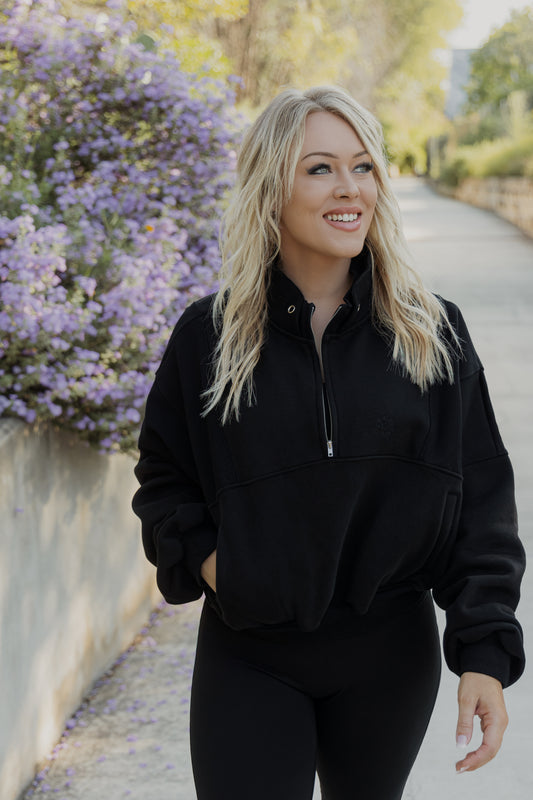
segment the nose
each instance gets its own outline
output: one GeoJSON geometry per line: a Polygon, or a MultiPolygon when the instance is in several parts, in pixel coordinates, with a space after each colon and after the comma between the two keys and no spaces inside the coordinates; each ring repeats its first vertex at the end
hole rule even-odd
{"type": "Polygon", "coordinates": [[[341,177],[334,191],[334,196],[337,198],[350,198],[357,197],[360,193],[360,188],[358,184],[356,176],[350,172],[350,173],[341,177]]]}

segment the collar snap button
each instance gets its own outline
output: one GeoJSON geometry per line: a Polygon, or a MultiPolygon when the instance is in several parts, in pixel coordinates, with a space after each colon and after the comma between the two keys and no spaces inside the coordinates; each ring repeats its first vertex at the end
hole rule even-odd
{"type": "Polygon", "coordinates": [[[296,309],[295,305],[292,305],[292,304],[287,308],[287,312],[290,314],[292,314],[294,313],[296,309]]]}

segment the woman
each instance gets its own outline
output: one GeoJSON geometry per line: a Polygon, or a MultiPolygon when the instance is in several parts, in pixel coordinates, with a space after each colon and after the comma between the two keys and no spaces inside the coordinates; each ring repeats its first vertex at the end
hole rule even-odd
{"type": "Polygon", "coordinates": [[[310,800],[316,767],[325,800],[399,800],[432,713],[440,676],[440,652],[432,598],[447,611],[444,651],[448,666],[460,676],[457,740],[465,748],[456,770],[475,770],[495,755],[507,723],[502,688],[519,678],[524,664],[521,630],[514,616],[525,557],[517,536],[512,469],[497,429],[480,364],[457,306],[429,294],[410,268],[397,207],[388,179],[381,131],[377,121],[342,90],[320,87],[302,93],[288,89],[275,99],[251,127],[241,148],[235,194],[224,223],[222,284],[218,294],[190,305],[175,328],[148,398],[136,474],[141,484],[132,504],[142,520],[146,556],[156,565],[159,587],[169,603],[184,603],[206,594],[200,623],[191,699],[191,753],[198,800],[310,800]],[[483,745],[467,754],[475,713],[481,718],[483,745]]]}

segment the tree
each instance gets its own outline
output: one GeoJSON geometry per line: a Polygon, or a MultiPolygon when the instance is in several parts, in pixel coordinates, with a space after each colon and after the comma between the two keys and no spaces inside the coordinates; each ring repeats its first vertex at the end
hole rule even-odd
{"type": "Polygon", "coordinates": [[[247,14],[236,21],[216,20],[211,29],[211,35],[219,41],[227,57],[231,59],[235,74],[242,79],[242,88],[238,98],[253,108],[262,106],[283,86],[289,84],[298,86],[336,81],[346,73],[343,66],[347,54],[357,46],[357,33],[348,12],[349,8],[363,6],[362,0],[305,0],[250,0],[247,14]]]}
{"type": "Polygon", "coordinates": [[[126,0],[129,13],[145,36],[150,36],[155,43],[173,52],[179,61],[182,69],[191,72],[206,72],[215,76],[228,76],[233,70],[231,59],[225,55],[219,42],[208,34],[214,20],[237,20],[248,11],[248,0],[170,0],[126,0]]]}
{"type": "Polygon", "coordinates": [[[521,91],[526,93],[528,109],[533,109],[533,5],[521,11],[513,11],[508,22],[494,32],[480,49],[471,56],[471,78],[467,89],[469,110],[487,109],[498,110],[512,92],[521,91]]]}
{"type": "Polygon", "coordinates": [[[208,34],[215,20],[237,20],[248,11],[248,0],[116,0],[61,0],[61,6],[67,17],[78,17],[88,12],[104,12],[111,14],[127,9],[128,16],[137,24],[140,40],[147,49],[171,50],[179,60],[181,68],[191,73],[199,72],[217,77],[225,77],[231,74],[233,68],[231,61],[225,54],[219,42],[208,34]]]}
{"type": "Polygon", "coordinates": [[[314,83],[341,82],[364,104],[376,108],[382,89],[390,85],[398,73],[407,73],[421,81],[428,72],[432,73],[432,51],[443,44],[443,33],[453,28],[460,20],[461,10],[457,0],[375,0],[371,5],[363,0],[250,0],[248,13],[236,21],[216,20],[211,33],[219,39],[228,58],[232,59],[235,73],[244,80],[240,97],[252,106],[261,106],[284,85],[308,86],[314,83]]]}
{"type": "Polygon", "coordinates": [[[426,169],[426,143],[429,137],[439,135],[447,124],[443,114],[444,94],[441,85],[445,76],[445,68],[434,56],[435,49],[445,45],[444,33],[458,25],[462,12],[457,2],[444,3],[439,0],[377,0],[377,7],[385,20],[379,42],[374,45],[369,37],[364,37],[366,51],[364,59],[370,61],[372,52],[379,54],[373,62],[375,81],[373,93],[375,107],[384,125],[391,157],[402,169],[422,171],[426,169]]]}
{"type": "Polygon", "coordinates": [[[462,11],[458,0],[376,0],[371,4],[366,4],[356,18],[360,44],[356,52],[350,56],[351,74],[348,86],[362,101],[375,108],[380,108],[388,100],[401,104],[406,81],[415,81],[429,99],[432,93],[435,100],[435,88],[442,78],[442,69],[434,57],[434,50],[445,45],[444,34],[455,27],[461,19],[462,11]]]}

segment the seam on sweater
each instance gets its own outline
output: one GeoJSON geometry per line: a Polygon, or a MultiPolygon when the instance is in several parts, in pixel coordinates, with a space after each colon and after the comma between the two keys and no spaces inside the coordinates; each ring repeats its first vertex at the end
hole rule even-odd
{"type": "Polygon", "coordinates": [[[481,388],[481,397],[486,420],[490,433],[495,451],[500,452],[503,445],[499,432],[495,416],[495,413],[490,400],[489,392],[486,380],[484,380],[481,388]]]}
{"type": "Polygon", "coordinates": [[[503,451],[495,455],[475,460],[467,463],[463,465],[463,469],[467,469],[471,467],[479,464],[488,462],[508,457],[508,450],[503,450],[503,451]]]}
{"type": "Polygon", "coordinates": [[[308,469],[316,466],[320,464],[345,463],[349,462],[354,463],[368,461],[380,461],[384,460],[406,462],[423,468],[427,470],[439,472],[458,479],[462,481],[462,475],[453,471],[437,465],[433,465],[413,458],[393,455],[369,455],[365,456],[328,459],[323,458],[289,467],[284,469],[262,474],[254,478],[226,485],[217,490],[214,501],[209,504],[210,507],[215,506],[221,494],[228,491],[249,486],[262,481],[268,480],[298,471],[308,469]]]}
{"type": "Polygon", "coordinates": [[[459,376],[459,383],[461,384],[467,380],[482,373],[484,373],[484,369],[483,365],[480,365],[470,373],[467,375],[459,376]]]}

